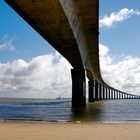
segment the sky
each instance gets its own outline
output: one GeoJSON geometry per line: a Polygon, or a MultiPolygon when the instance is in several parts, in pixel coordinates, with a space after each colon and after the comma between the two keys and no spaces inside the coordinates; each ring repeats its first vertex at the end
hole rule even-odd
{"type": "MultiPolygon", "coordinates": [[[[33,29],[13,10],[3,1],[5,0],[0,0],[0,97],[27,98],[55,98],[60,96],[63,97],[71,97],[71,77],[70,70],[72,67],[56,50],[33,29]]],[[[138,0],[117,0],[100,0],[99,30],[100,32],[99,38],[100,60],[100,64],[102,76],[105,82],[117,89],[133,94],[137,94],[140,95],[140,30],[139,26],[140,24],[140,1],[138,0]]]]}

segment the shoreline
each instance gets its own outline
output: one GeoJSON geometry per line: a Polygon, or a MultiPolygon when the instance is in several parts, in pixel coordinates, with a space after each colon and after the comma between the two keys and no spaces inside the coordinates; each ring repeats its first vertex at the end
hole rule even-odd
{"type": "Polygon", "coordinates": [[[139,140],[140,136],[139,129],[140,131],[140,123],[120,123],[122,124],[116,123],[89,123],[91,122],[85,123],[53,123],[29,122],[24,122],[20,121],[16,122],[11,122],[7,121],[9,122],[0,122],[0,139],[3,140],[47,140],[45,139],[52,140],[67,140],[65,139],[72,140],[89,140],[93,139],[98,140],[139,140]]]}
{"type": "Polygon", "coordinates": [[[56,123],[61,124],[140,124],[140,120],[130,120],[126,121],[128,120],[124,121],[80,121],[76,120],[78,121],[63,120],[56,120],[58,121],[54,120],[50,121],[40,120],[18,120],[14,119],[16,120],[0,120],[0,123],[8,122],[11,123],[39,123],[44,124],[42,123],[47,124],[52,124],[50,123],[54,124],[58,124],[56,123]]]}

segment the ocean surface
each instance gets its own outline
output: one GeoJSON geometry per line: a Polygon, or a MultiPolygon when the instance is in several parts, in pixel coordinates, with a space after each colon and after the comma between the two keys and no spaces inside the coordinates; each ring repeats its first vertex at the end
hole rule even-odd
{"type": "Polygon", "coordinates": [[[0,121],[36,121],[57,122],[107,122],[140,122],[140,99],[123,100],[119,100],[101,101],[93,103],[87,103],[87,107],[85,108],[73,109],[71,107],[71,100],[69,99],[59,99],[61,100],[55,99],[4,99],[0,99],[0,121]]]}

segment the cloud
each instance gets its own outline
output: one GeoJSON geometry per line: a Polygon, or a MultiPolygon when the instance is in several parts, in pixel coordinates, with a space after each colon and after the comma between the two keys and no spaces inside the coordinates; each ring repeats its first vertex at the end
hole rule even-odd
{"type": "MultiPolygon", "coordinates": [[[[21,59],[20,59],[5,63],[0,63],[0,97],[26,97],[31,98],[29,97],[48,98],[55,98],[59,96],[64,97],[71,97],[71,92],[72,88],[71,77],[70,69],[72,68],[70,64],[58,53],[54,53],[35,57],[31,60],[27,62],[21,59]]],[[[114,59],[109,53],[109,49],[107,45],[100,44],[100,62],[102,75],[104,80],[111,86],[120,90],[130,93],[135,94],[139,94],[140,88],[140,58],[131,56],[124,57],[124,58],[116,63],[114,63],[114,59]]]]}
{"type": "Polygon", "coordinates": [[[100,65],[103,79],[110,85],[115,88],[132,94],[136,94],[140,95],[140,75],[140,58],[131,56],[124,57],[124,58],[116,63],[112,63],[114,62],[112,57],[109,54],[109,50],[107,46],[102,44],[100,44],[100,65]]]}
{"type": "Polygon", "coordinates": [[[61,56],[57,53],[53,54],[45,55],[34,57],[31,61],[27,62],[21,59],[12,61],[13,62],[9,62],[2,64],[0,64],[0,96],[15,97],[37,97],[42,98],[46,97],[49,98],[61,96],[64,97],[71,97],[71,78],[70,71],[71,67],[69,63],[61,56]],[[57,60],[57,63],[54,62],[57,60]]]}
{"type": "Polygon", "coordinates": [[[15,51],[15,46],[14,48],[13,42],[15,39],[15,35],[12,36],[8,37],[10,36],[5,36],[4,38],[0,40],[0,51],[15,51]]]}
{"type": "Polygon", "coordinates": [[[128,10],[130,9],[125,8],[123,9],[122,9],[118,12],[114,12],[110,14],[110,16],[105,15],[104,17],[99,19],[99,27],[110,27],[114,25],[116,23],[121,22],[135,15],[140,15],[140,11],[132,9],[128,10]]]}

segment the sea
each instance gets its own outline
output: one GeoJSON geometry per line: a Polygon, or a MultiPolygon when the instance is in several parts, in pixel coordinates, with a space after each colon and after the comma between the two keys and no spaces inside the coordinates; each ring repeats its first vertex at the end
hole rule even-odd
{"type": "Polygon", "coordinates": [[[130,122],[134,122],[139,123],[140,121],[140,99],[110,100],[106,101],[102,101],[91,103],[86,102],[88,103],[87,104],[86,108],[72,108],[71,105],[71,99],[15,99],[11,98],[13,99],[0,99],[0,121],[32,121],[53,122],[105,122],[110,123],[115,122],[113,123],[130,122]]]}

